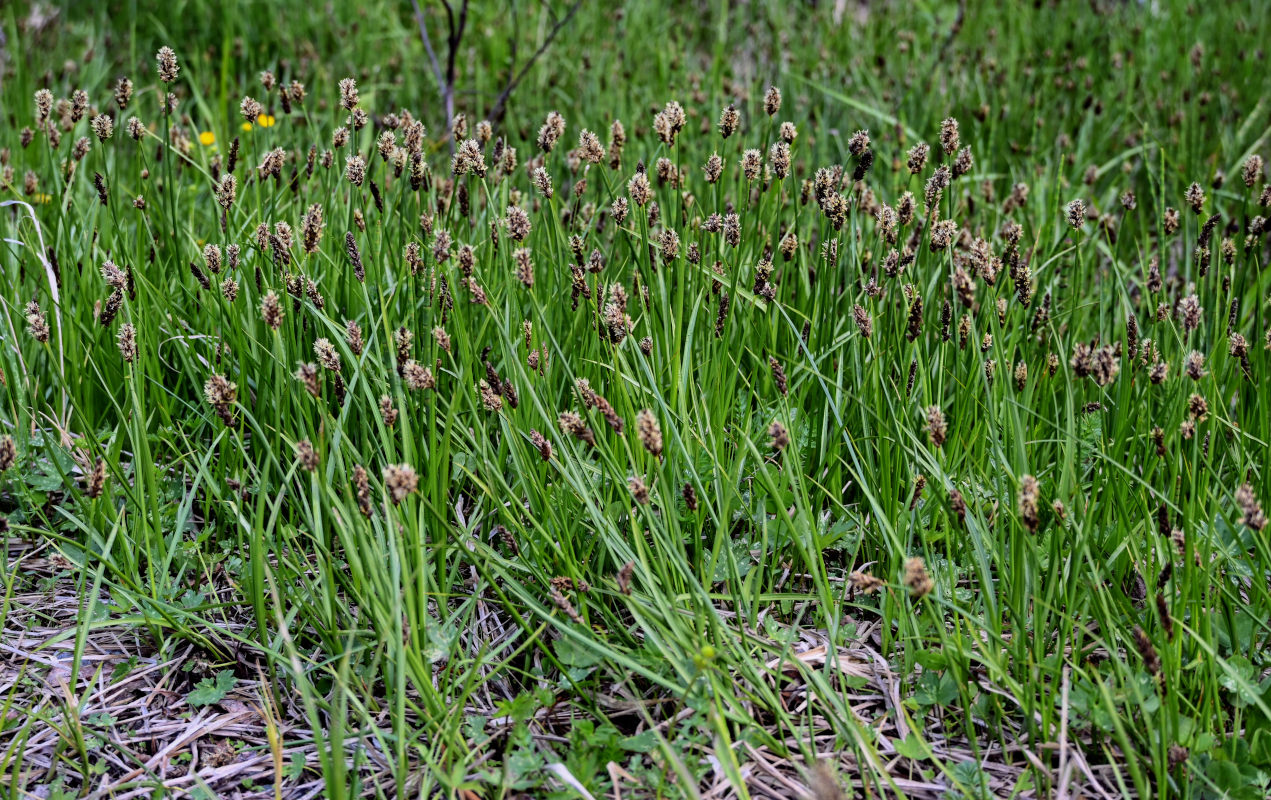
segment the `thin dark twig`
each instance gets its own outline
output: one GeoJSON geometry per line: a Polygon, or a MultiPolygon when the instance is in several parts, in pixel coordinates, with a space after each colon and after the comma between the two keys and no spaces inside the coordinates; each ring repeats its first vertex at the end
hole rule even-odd
{"type": "Polygon", "coordinates": [[[492,124],[497,125],[503,117],[507,100],[538,59],[552,43],[561,30],[573,17],[581,5],[582,0],[576,0],[565,15],[556,21],[542,44],[508,83],[500,94],[492,108],[488,119],[492,124]]]}
{"type": "MultiPolygon", "coordinates": [[[[446,114],[446,124],[448,131],[453,124],[455,116],[454,111],[454,99],[455,67],[460,44],[465,31],[468,10],[469,0],[463,0],[457,24],[450,4],[446,0],[442,0],[448,13],[450,24],[450,35],[448,41],[448,53],[446,73],[446,86],[444,95],[446,114]]],[[[455,143],[451,137],[450,148],[453,154],[455,143]]]]}
{"type": "Polygon", "coordinates": [[[411,0],[411,2],[419,29],[422,42],[429,57],[438,85],[439,93],[444,94],[444,77],[429,36],[426,21],[417,0],[411,0]]]}
{"type": "MultiPolygon", "coordinates": [[[[468,0],[463,0],[457,25],[451,15],[451,34],[449,42],[449,50],[447,64],[447,83],[453,94],[453,89],[455,77],[455,69],[459,47],[465,30],[468,8],[468,0]]],[[[448,119],[448,124],[453,119],[448,119]]]]}

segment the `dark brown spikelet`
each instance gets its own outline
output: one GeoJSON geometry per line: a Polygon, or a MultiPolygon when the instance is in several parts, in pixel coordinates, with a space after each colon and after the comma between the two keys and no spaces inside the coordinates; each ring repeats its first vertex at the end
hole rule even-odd
{"type": "Polygon", "coordinates": [[[645,481],[639,476],[633,476],[628,479],[628,487],[636,503],[640,505],[647,505],[650,501],[650,495],[648,487],[645,481]]]}
{"type": "Polygon", "coordinates": [[[114,320],[123,304],[124,294],[122,289],[116,287],[108,297],[106,302],[102,307],[99,319],[100,324],[104,327],[108,327],[114,320]]]}
{"type": "Polygon", "coordinates": [[[536,430],[531,429],[530,434],[530,440],[532,445],[538,450],[543,461],[550,461],[552,454],[552,443],[536,430]]]}
{"type": "Polygon", "coordinates": [[[688,511],[693,512],[697,511],[698,507],[698,500],[695,488],[691,483],[686,482],[682,489],[682,496],[685,502],[685,505],[688,511]]]}
{"type": "Polygon", "coordinates": [[[17,455],[15,441],[11,435],[0,435],[0,473],[5,472],[15,464],[17,459],[17,455]]]}
{"type": "Polygon", "coordinates": [[[179,72],[179,68],[176,55],[172,48],[165,45],[158,50],[156,58],[160,80],[166,83],[171,83],[175,81],[179,72]]]}
{"type": "Polygon", "coordinates": [[[1174,625],[1164,594],[1158,591],[1156,595],[1156,605],[1157,613],[1164,631],[1168,640],[1173,640],[1174,636],[1174,625]]]}
{"type": "Polygon", "coordinates": [[[407,496],[416,491],[418,484],[418,476],[413,467],[407,464],[387,465],[383,471],[384,486],[393,505],[398,505],[405,500],[407,496]]]}
{"type": "Polygon", "coordinates": [[[346,252],[353,267],[355,277],[361,284],[365,279],[365,271],[359,249],[354,234],[350,231],[346,233],[345,246],[346,252]]]}
{"type": "Polygon", "coordinates": [[[325,224],[323,218],[323,210],[321,204],[313,203],[302,217],[301,225],[302,233],[302,248],[304,252],[311,255],[317,253],[320,245],[321,237],[325,224]]]}
{"type": "Polygon", "coordinates": [[[788,381],[784,369],[778,360],[774,357],[769,357],[769,363],[774,382],[779,393],[783,396],[788,396],[788,381]]]}
{"type": "Polygon", "coordinates": [[[411,360],[410,356],[413,339],[413,333],[403,325],[395,332],[394,337],[396,348],[396,357],[397,369],[399,376],[404,375],[404,369],[407,362],[411,360]]]}
{"type": "Polygon", "coordinates": [[[872,319],[866,309],[858,304],[853,307],[853,319],[862,337],[867,339],[871,337],[872,333],[872,319]]]}
{"type": "Polygon", "coordinates": [[[1174,744],[1169,747],[1167,756],[1169,765],[1172,770],[1186,763],[1190,757],[1190,753],[1189,748],[1178,744],[1174,744]]]}
{"type": "Polygon", "coordinates": [[[105,207],[108,203],[108,194],[105,180],[99,172],[94,172],[94,185],[98,194],[100,204],[105,207]]]}
{"type": "Polygon", "coordinates": [[[768,429],[771,447],[778,452],[783,451],[787,448],[790,442],[788,431],[784,425],[779,421],[773,421],[768,429]]]}
{"type": "Polygon", "coordinates": [[[567,616],[570,620],[576,624],[583,624],[583,620],[568,598],[557,588],[554,585],[550,590],[550,595],[551,599],[558,609],[567,616]]]}
{"type": "Polygon", "coordinates": [[[296,379],[302,384],[310,395],[316,398],[320,396],[319,375],[316,365],[312,363],[300,363],[297,368],[294,374],[296,379]]]}
{"type": "Polygon", "coordinates": [[[624,595],[629,596],[631,592],[631,585],[634,574],[635,566],[635,562],[633,559],[622,566],[616,576],[616,580],[619,591],[624,595]]]}
{"type": "Polygon", "coordinates": [[[83,453],[82,459],[84,463],[85,471],[81,479],[84,495],[92,500],[100,497],[104,489],[106,474],[106,464],[104,460],[98,459],[94,462],[87,453],[83,453]]]}
{"type": "Polygon", "coordinates": [[[950,497],[950,508],[958,518],[961,523],[965,524],[967,509],[964,497],[959,490],[955,488],[950,490],[949,499],[950,497]]]}
{"type": "Polygon", "coordinates": [[[1021,478],[1018,496],[1018,505],[1021,521],[1030,533],[1036,533],[1040,522],[1038,510],[1039,488],[1038,480],[1031,475],[1025,475],[1021,478]]]}
{"type": "Polygon", "coordinates": [[[716,338],[722,337],[723,332],[726,319],[727,319],[730,302],[729,294],[725,291],[721,291],[719,299],[717,317],[715,325],[715,334],[716,338]]]}
{"type": "Polygon", "coordinates": [[[655,457],[660,459],[663,451],[663,438],[658,421],[650,409],[641,409],[636,416],[636,426],[639,439],[646,450],[655,457]]]}
{"type": "Polygon", "coordinates": [[[916,294],[909,308],[906,333],[907,340],[911,342],[915,341],[921,334],[922,325],[923,305],[922,297],[916,294]]]}
{"type": "Polygon", "coordinates": [[[871,594],[885,588],[886,583],[882,580],[868,573],[858,571],[854,571],[849,574],[848,579],[850,585],[853,592],[864,594],[871,594]]]}
{"type": "Polygon", "coordinates": [[[346,332],[345,339],[347,344],[354,356],[359,356],[363,351],[365,344],[361,327],[354,320],[346,320],[345,328],[346,332]]]}
{"type": "Polygon", "coordinates": [[[273,290],[269,290],[262,298],[261,309],[262,318],[268,327],[274,330],[278,330],[281,325],[283,316],[283,310],[278,295],[273,290]]]}
{"type": "Polygon", "coordinates": [[[946,440],[947,430],[947,425],[944,414],[939,406],[933,405],[926,408],[926,426],[929,437],[933,445],[938,448],[942,448],[946,440]]]}
{"type": "Polygon", "coordinates": [[[916,600],[928,595],[934,588],[934,582],[927,571],[923,558],[913,557],[906,561],[905,566],[904,583],[909,590],[912,598],[916,600]]]}
{"type": "Polygon", "coordinates": [[[319,465],[319,457],[311,442],[307,439],[303,439],[295,445],[297,465],[308,472],[315,472],[319,465]]]}
{"type": "Polygon", "coordinates": [[[222,375],[214,374],[205,382],[204,389],[205,399],[227,427],[233,427],[235,423],[233,409],[237,396],[237,386],[222,375]]]}
{"type": "Polygon", "coordinates": [[[1242,512],[1242,523],[1253,530],[1260,532],[1268,526],[1268,519],[1261,506],[1252,485],[1248,483],[1244,483],[1237,488],[1234,494],[1234,500],[1242,512]]]}
{"type": "Polygon", "coordinates": [[[591,389],[584,379],[579,380],[579,393],[585,405],[596,408],[604,418],[609,426],[617,433],[621,434],[625,426],[624,420],[616,411],[606,398],[591,389]]]}
{"type": "Polygon", "coordinates": [[[722,111],[718,125],[719,132],[723,138],[727,138],[737,131],[740,123],[740,114],[734,105],[731,104],[722,111]]]}
{"type": "Polygon", "coordinates": [[[1155,678],[1159,678],[1161,671],[1161,663],[1157,652],[1150,638],[1141,626],[1135,625],[1132,632],[1135,646],[1143,662],[1145,669],[1155,678]]]}
{"type": "Polygon", "coordinates": [[[916,175],[924,170],[929,156],[930,148],[926,143],[920,142],[911,147],[908,153],[908,159],[907,166],[911,174],[916,175]]]}
{"type": "Polygon", "coordinates": [[[511,556],[518,556],[520,552],[515,536],[504,526],[500,524],[495,526],[492,532],[497,539],[502,543],[511,556]]]}
{"type": "Polygon", "coordinates": [[[764,103],[765,111],[770,117],[775,115],[779,112],[782,102],[782,96],[780,90],[774,86],[770,86],[765,94],[764,103]]]}
{"type": "Polygon", "coordinates": [[[1189,397],[1188,404],[1188,411],[1189,417],[1196,420],[1197,423],[1203,423],[1208,418],[1209,412],[1208,404],[1204,397],[1198,394],[1193,394],[1189,397]]]}
{"type": "Polygon", "coordinates": [[[1168,510],[1163,502],[1158,505],[1156,517],[1157,521],[1158,533],[1162,536],[1167,538],[1170,537],[1172,529],[1168,510]]]}
{"type": "Polygon", "coordinates": [[[210,290],[211,286],[209,279],[195,261],[190,261],[190,271],[200,285],[205,290],[210,290]]]}
{"type": "Polygon", "coordinates": [[[378,404],[382,420],[386,427],[390,428],[394,427],[400,413],[395,406],[390,395],[385,394],[380,397],[378,404]]]}
{"type": "Polygon", "coordinates": [[[373,509],[371,502],[368,473],[365,468],[357,464],[352,470],[352,480],[355,491],[356,500],[360,512],[366,517],[371,517],[373,509]]]}
{"type": "Polygon", "coordinates": [[[927,481],[925,475],[920,474],[915,477],[914,487],[909,505],[911,511],[915,509],[921,500],[927,481]]]}
{"type": "Polygon", "coordinates": [[[1194,381],[1198,381],[1207,374],[1205,367],[1205,360],[1203,355],[1197,351],[1192,351],[1184,358],[1184,370],[1187,376],[1194,381]]]}
{"type": "Polygon", "coordinates": [[[594,434],[577,413],[569,411],[559,413],[558,421],[559,427],[564,434],[574,437],[595,448],[596,442],[594,434]]]}

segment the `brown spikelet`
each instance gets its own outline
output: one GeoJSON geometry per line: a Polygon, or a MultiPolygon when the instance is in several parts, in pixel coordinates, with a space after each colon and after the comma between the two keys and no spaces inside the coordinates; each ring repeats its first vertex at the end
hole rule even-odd
{"type": "Polygon", "coordinates": [[[650,495],[648,487],[645,481],[639,476],[633,476],[628,479],[628,487],[635,501],[640,505],[647,505],[650,500],[650,495]]]}
{"type": "Polygon", "coordinates": [[[920,501],[924,492],[927,480],[924,474],[920,474],[915,477],[914,487],[909,505],[910,511],[914,510],[920,501]]]}
{"type": "Polygon", "coordinates": [[[204,389],[205,398],[227,427],[232,427],[236,424],[233,409],[237,396],[237,385],[219,374],[214,374],[205,382],[204,389]]]}
{"type": "Polygon", "coordinates": [[[510,555],[517,556],[521,553],[515,537],[508,528],[500,524],[495,526],[493,533],[498,538],[510,555]]]}
{"type": "Polygon", "coordinates": [[[631,583],[634,575],[635,563],[633,559],[622,566],[616,576],[616,581],[620,592],[625,595],[629,596],[631,592],[631,583]]]}
{"type": "Polygon", "coordinates": [[[0,435],[0,473],[5,472],[15,464],[17,460],[16,444],[12,436],[7,435],[0,435]]]}
{"type": "Polygon", "coordinates": [[[663,450],[663,438],[658,421],[650,409],[643,409],[636,414],[636,428],[641,443],[648,452],[657,458],[661,458],[663,450]]]}
{"type": "MultiPolygon", "coordinates": [[[[1164,594],[1161,592],[1156,593],[1156,606],[1159,619],[1168,640],[1173,640],[1174,636],[1174,624],[1168,608],[1164,594]]],[[[1172,566],[1171,563],[1166,566],[1172,566]]]]}
{"type": "Polygon", "coordinates": [[[695,488],[693,487],[692,483],[686,482],[682,489],[682,496],[685,502],[685,505],[688,511],[693,512],[697,511],[698,507],[698,500],[695,488]]]}
{"type": "Polygon", "coordinates": [[[591,447],[595,447],[596,443],[594,434],[577,413],[569,411],[559,413],[558,423],[562,432],[583,441],[591,447]]]}
{"type": "Polygon", "coordinates": [[[944,413],[939,406],[928,406],[927,411],[927,434],[932,442],[938,448],[943,448],[944,444],[944,439],[948,433],[948,425],[944,418],[944,413]]]}
{"type": "Polygon", "coordinates": [[[779,361],[774,357],[769,357],[769,363],[774,382],[779,393],[783,396],[788,396],[788,384],[786,375],[783,367],[779,361]]]}
{"type": "Polygon", "coordinates": [[[399,505],[407,496],[415,491],[418,485],[418,477],[413,467],[407,464],[399,464],[386,466],[383,471],[384,484],[390,499],[394,505],[399,505]]]}
{"type": "Polygon", "coordinates": [[[85,470],[81,478],[84,495],[92,500],[100,497],[103,491],[106,477],[106,462],[102,459],[98,459],[94,462],[87,452],[81,452],[82,465],[85,470]]]}
{"type": "Polygon", "coordinates": [[[561,590],[553,585],[550,590],[550,597],[552,601],[563,614],[576,624],[583,624],[583,620],[569,599],[565,596],[561,590]]]}
{"type": "Polygon", "coordinates": [[[1240,522],[1258,533],[1268,526],[1268,519],[1261,506],[1252,485],[1246,482],[1238,487],[1234,494],[1234,499],[1243,515],[1240,522]]]}
{"type": "Polygon", "coordinates": [[[934,582],[927,571],[923,559],[919,557],[908,558],[905,564],[904,584],[908,588],[913,599],[919,599],[930,593],[934,588],[934,582]]]}
{"type": "Polygon", "coordinates": [[[784,425],[779,421],[773,421],[768,428],[768,434],[770,438],[771,448],[779,452],[784,451],[790,442],[788,431],[784,425]]]}
{"type": "Polygon", "coordinates": [[[360,512],[368,518],[372,515],[372,509],[368,474],[364,467],[358,465],[353,468],[352,477],[357,502],[360,512]]]}
{"type": "Polygon", "coordinates": [[[961,523],[965,524],[967,509],[965,499],[959,490],[955,488],[950,490],[950,508],[958,518],[961,523]]]}
{"type": "Polygon", "coordinates": [[[1021,521],[1030,533],[1036,533],[1040,522],[1038,511],[1039,487],[1038,481],[1031,475],[1026,474],[1021,478],[1018,496],[1018,505],[1021,521]]]}
{"type": "Polygon", "coordinates": [[[725,322],[728,315],[730,300],[728,293],[721,290],[718,305],[717,319],[715,325],[715,334],[716,338],[722,337],[725,322]]]}
{"type": "Polygon", "coordinates": [[[1169,747],[1167,755],[1169,765],[1172,770],[1186,763],[1190,757],[1190,753],[1189,748],[1178,744],[1174,744],[1169,747]]]}
{"type": "Polygon", "coordinates": [[[353,266],[354,274],[359,283],[364,282],[365,278],[365,271],[359,249],[353,233],[350,231],[346,233],[345,248],[351,264],[353,266]]]}
{"type": "Polygon", "coordinates": [[[319,375],[316,364],[311,363],[299,363],[294,374],[295,378],[301,383],[309,394],[316,398],[320,396],[319,375]]]}
{"type": "Polygon", "coordinates": [[[1150,638],[1141,626],[1135,625],[1132,632],[1135,646],[1143,662],[1145,669],[1155,678],[1159,678],[1161,671],[1161,663],[1157,652],[1150,638]]]}
{"type": "Polygon", "coordinates": [[[909,308],[906,332],[906,339],[911,342],[915,341],[921,334],[923,311],[923,301],[921,296],[915,296],[909,308]]]}
{"type": "Polygon", "coordinates": [[[552,443],[537,431],[532,429],[530,432],[530,440],[532,445],[538,450],[543,461],[550,461],[552,454],[552,443]]]}
{"type": "Polygon", "coordinates": [[[386,427],[391,428],[395,425],[399,415],[399,411],[395,406],[392,398],[389,394],[385,394],[380,397],[378,404],[382,420],[386,427]]]}
{"type": "Polygon", "coordinates": [[[296,458],[296,462],[299,467],[311,473],[316,471],[319,465],[319,457],[312,443],[307,439],[301,439],[295,446],[296,458]]]}
{"type": "Polygon", "coordinates": [[[850,585],[853,591],[862,594],[871,594],[885,587],[884,581],[868,573],[858,571],[854,571],[849,574],[848,579],[850,585]]]}

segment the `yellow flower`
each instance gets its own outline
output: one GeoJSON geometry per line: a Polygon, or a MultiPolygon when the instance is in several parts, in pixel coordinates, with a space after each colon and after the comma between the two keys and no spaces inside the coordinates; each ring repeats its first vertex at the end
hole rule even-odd
{"type": "Polygon", "coordinates": [[[212,146],[215,142],[215,134],[210,131],[204,131],[199,134],[199,142],[205,146],[212,146]]]}
{"type": "Polygon", "coordinates": [[[33,199],[34,199],[37,204],[46,204],[52,202],[52,197],[48,194],[41,193],[35,195],[33,199]]]}
{"type": "Polygon", "coordinates": [[[265,114],[258,115],[256,122],[259,125],[266,128],[274,126],[275,122],[274,116],[265,114]]]}
{"type": "Polygon", "coordinates": [[[242,131],[246,132],[251,131],[253,127],[251,123],[245,121],[240,126],[242,131]]]}

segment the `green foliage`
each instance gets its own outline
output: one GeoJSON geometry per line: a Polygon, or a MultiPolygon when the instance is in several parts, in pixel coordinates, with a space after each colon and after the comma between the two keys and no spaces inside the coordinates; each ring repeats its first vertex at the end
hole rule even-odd
{"type": "MultiPolygon", "coordinates": [[[[476,171],[454,170],[450,125],[410,4],[227,3],[70,5],[46,27],[25,1],[3,8],[0,203],[0,433],[14,438],[15,464],[0,475],[0,509],[12,535],[49,549],[44,591],[76,579],[86,603],[75,642],[117,619],[144,628],[164,658],[189,650],[215,664],[255,663],[319,752],[279,762],[291,785],[321,774],[328,797],[357,796],[372,767],[423,796],[479,789],[574,797],[564,773],[597,797],[612,790],[611,763],[651,795],[678,796],[724,775],[742,797],[755,752],[808,766],[827,748],[847,755],[864,793],[901,796],[892,773],[947,787],[950,797],[992,797],[986,752],[1017,778],[1015,795],[1056,793],[1061,736],[1097,767],[1104,790],[1147,797],[1264,797],[1271,772],[1271,545],[1254,507],[1271,496],[1265,460],[1271,434],[1264,175],[1245,185],[1247,158],[1268,152],[1271,110],[1259,4],[1112,3],[957,4],[585,3],[513,94],[476,171]],[[87,91],[91,112],[33,135],[35,91],[87,91]],[[949,117],[974,162],[925,204],[949,117]],[[580,161],[583,129],[606,141],[616,119],[626,127],[619,165],[580,161]],[[352,76],[370,121],[338,147],[333,131],[351,125],[337,82],[352,76]],[[658,135],[655,114],[675,100],[687,116],[672,145],[658,135]],[[536,144],[547,112],[563,114],[566,134],[546,153],[536,144]],[[303,103],[262,85],[260,71],[307,85],[303,103]],[[181,76],[160,86],[153,54],[174,46],[181,76]],[[627,185],[647,167],[657,219],[627,185]],[[784,121],[795,127],[787,176],[776,149],[784,121]],[[740,130],[725,138],[717,123],[728,104],[741,111],[740,130]],[[217,203],[232,151],[237,187],[233,203],[217,203]],[[919,141],[933,146],[927,164],[911,175],[907,153],[919,141]],[[125,111],[111,97],[120,75],[137,85],[125,111]],[[316,205],[325,225],[306,248],[303,222],[316,205]],[[238,114],[244,94],[266,105],[253,125],[238,114]],[[530,232],[517,242],[510,205],[528,212],[530,232]],[[404,110],[427,127],[410,153],[404,110]],[[108,260],[128,275],[116,294],[101,269],[108,260]],[[113,119],[113,138],[93,138],[94,113],[113,119]],[[769,84],[785,93],[779,114],[764,113],[769,84]],[[886,229],[911,192],[915,218],[886,229]],[[134,361],[118,344],[126,323],[136,332],[134,361]],[[351,184],[344,164],[356,151],[366,174],[351,184]],[[272,291],[281,305],[276,327],[261,312],[272,291]],[[536,165],[552,177],[551,197],[534,185],[536,165]],[[724,163],[717,183],[702,170],[712,154],[724,163]],[[735,212],[737,237],[710,229],[735,212]],[[750,148],[760,153],[756,176],[742,170],[750,148]],[[657,446],[636,414],[657,420],[657,446]],[[1070,200],[1090,210],[1069,223],[1070,200]],[[952,221],[951,244],[932,236],[952,221]]],[[[572,3],[474,4],[455,69],[468,136],[572,3]]],[[[60,728],[62,760],[83,762],[78,787],[48,778],[49,797],[76,794],[110,763],[90,756],[114,721],[97,713],[60,728]]],[[[2,716],[6,770],[20,792],[22,741],[36,725],[2,716]]],[[[215,706],[240,684],[223,668],[188,690],[191,707],[215,706]]],[[[435,44],[444,47],[445,9],[421,2],[435,44]]],[[[123,682],[142,662],[130,658],[104,677],[123,682]]]]}

